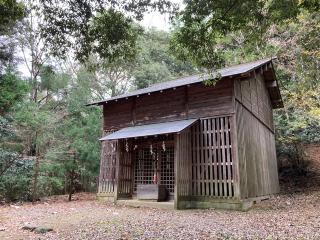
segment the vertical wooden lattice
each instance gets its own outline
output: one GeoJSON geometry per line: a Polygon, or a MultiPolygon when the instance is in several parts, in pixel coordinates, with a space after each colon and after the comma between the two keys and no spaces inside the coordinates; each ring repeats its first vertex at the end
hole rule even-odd
{"type": "Polygon", "coordinates": [[[144,148],[138,149],[135,153],[135,157],[134,180],[134,191],[137,191],[137,184],[154,184],[154,175],[159,171],[158,178],[159,176],[158,183],[162,185],[165,185],[170,194],[174,192],[174,148],[170,146],[166,147],[165,152],[161,147],[161,145],[155,145],[153,149],[151,154],[150,148],[142,147],[144,148]]]}
{"type": "Polygon", "coordinates": [[[103,141],[102,143],[101,162],[100,166],[99,185],[99,193],[114,194],[116,182],[116,164],[117,154],[118,142],[116,141],[103,141]]]}
{"type": "Polygon", "coordinates": [[[229,198],[234,196],[234,181],[232,148],[231,137],[231,119],[230,115],[225,117],[220,117],[205,119],[201,119],[200,122],[192,127],[192,196],[205,196],[221,198],[229,198]]]}
{"type": "Polygon", "coordinates": [[[119,155],[120,153],[119,162],[118,185],[117,192],[118,190],[118,198],[124,197],[128,197],[132,195],[132,177],[133,173],[132,168],[132,148],[130,142],[126,140],[119,140],[119,146],[120,150],[119,155]]]}
{"type": "Polygon", "coordinates": [[[165,151],[161,149],[160,154],[160,184],[166,186],[169,193],[173,194],[174,192],[174,147],[167,147],[165,150],[165,151]]]}
{"type": "Polygon", "coordinates": [[[153,179],[153,177],[156,172],[156,163],[157,165],[156,158],[156,149],[153,150],[153,154],[151,154],[150,148],[141,148],[143,149],[138,149],[135,154],[135,168],[134,187],[134,191],[138,190],[137,189],[137,185],[140,184],[154,184],[153,179]]]}

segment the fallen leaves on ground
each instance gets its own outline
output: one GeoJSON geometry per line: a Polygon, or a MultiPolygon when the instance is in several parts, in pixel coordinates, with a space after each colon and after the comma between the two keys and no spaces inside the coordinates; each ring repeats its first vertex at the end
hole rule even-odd
{"type": "Polygon", "coordinates": [[[311,191],[300,190],[282,193],[255,205],[249,212],[243,212],[211,209],[205,210],[187,210],[181,211],[126,207],[96,201],[94,194],[77,194],[74,201],[68,202],[65,196],[56,196],[35,204],[29,203],[22,204],[18,208],[10,206],[0,206],[0,228],[5,230],[0,231],[0,239],[63,239],[67,240],[84,239],[204,239],[320,239],[320,187],[311,191]],[[43,234],[39,234],[21,229],[26,225],[53,228],[53,231],[43,234]]]}

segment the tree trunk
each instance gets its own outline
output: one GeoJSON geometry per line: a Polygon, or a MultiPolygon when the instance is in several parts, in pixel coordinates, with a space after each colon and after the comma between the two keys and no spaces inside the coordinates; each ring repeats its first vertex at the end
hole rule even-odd
{"type": "MultiPolygon", "coordinates": [[[[35,160],[34,172],[33,181],[32,196],[32,200],[33,202],[37,200],[37,184],[39,172],[40,165],[39,150],[37,145],[35,145],[34,149],[35,149],[35,160]]],[[[37,136],[37,131],[35,134],[35,138],[34,140],[35,144],[36,144],[37,136]]]]}
{"type": "Polygon", "coordinates": [[[73,173],[70,173],[70,185],[69,192],[68,201],[71,201],[72,200],[73,188],[73,173]]]}
{"type": "MultiPolygon", "coordinates": [[[[75,187],[75,182],[77,175],[76,171],[77,170],[74,169],[70,170],[69,175],[70,182],[69,183],[70,187],[69,188],[69,195],[68,200],[71,201],[72,199],[72,194],[74,193],[75,187]]],[[[76,154],[74,153],[73,157],[74,165],[73,167],[75,168],[76,166],[76,154]]]]}
{"type": "Polygon", "coordinates": [[[40,157],[36,156],[36,161],[34,171],[33,187],[32,194],[32,200],[33,202],[37,200],[37,184],[39,172],[39,167],[40,163],[39,158],[40,157]]]}

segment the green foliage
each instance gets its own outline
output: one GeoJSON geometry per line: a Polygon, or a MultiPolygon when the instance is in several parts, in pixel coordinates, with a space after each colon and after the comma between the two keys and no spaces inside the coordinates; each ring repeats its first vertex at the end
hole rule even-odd
{"type": "Polygon", "coordinates": [[[42,164],[41,167],[40,174],[37,187],[37,196],[42,197],[44,197],[64,193],[65,182],[64,173],[63,169],[59,168],[56,167],[59,167],[55,165],[56,169],[52,169],[55,164],[49,163],[51,164],[42,164]]]}
{"type": "MultiPolygon", "coordinates": [[[[10,110],[18,103],[22,100],[26,92],[27,88],[26,84],[13,73],[14,72],[7,71],[4,75],[0,75],[0,178],[7,174],[8,170],[12,168],[20,158],[19,156],[23,149],[23,147],[17,134],[13,126],[13,120],[10,114],[10,110]]],[[[4,191],[8,190],[4,184],[1,189],[4,191]]],[[[4,195],[10,194],[7,191],[4,195]]]]}
{"type": "Polygon", "coordinates": [[[159,63],[147,63],[149,64],[144,64],[139,68],[135,71],[134,76],[135,74],[135,85],[138,89],[147,87],[152,84],[159,82],[166,81],[167,81],[173,78],[170,72],[167,67],[163,64],[159,63]]]}
{"type": "Polygon", "coordinates": [[[42,70],[41,75],[40,84],[42,90],[39,94],[50,91],[55,98],[50,98],[45,102],[40,101],[36,102],[31,101],[21,102],[14,108],[13,119],[14,117],[14,124],[24,145],[24,152],[32,156],[37,160],[32,172],[32,185],[29,186],[28,191],[31,191],[32,186],[36,186],[36,197],[65,193],[69,187],[71,178],[73,182],[77,182],[80,176],[97,176],[99,167],[100,147],[98,140],[101,134],[101,110],[94,108],[86,108],[85,104],[91,101],[91,92],[90,73],[83,71],[79,71],[77,75],[71,78],[70,74],[64,73],[57,73],[50,67],[45,66],[42,70]],[[63,87],[64,91],[64,95],[61,94],[59,86],[63,87]],[[62,79],[62,85],[59,85],[59,79],[62,79]]]}
{"type": "Polygon", "coordinates": [[[161,12],[171,12],[175,10],[175,5],[166,0],[156,1],[143,0],[133,1],[124,0],[120,1],[109,1],[99,0],[89,1],[67,0],[62,5],[60,0],[40,0],[40,6],[44,20],[42,27],[42,34],[46,41],[48,48],[50,48],[52,53],[61,57],[66,57],[70,48],[74,50],[77,60],[87,60],[92,53],[96,53],[101,58],[110,62],[131,57],[135,54],[137,33],[137,29],[131,24],[133,20],[141,20],[144,14],[151,10],[158,10],[161,12]]]}
{"type": "Polygon", "coordinates": [[[183,61],[176,59],[170,51],[169,46],[169,42],[170,36],[167,32],[159,31],[152,29],[146,32],[139,38],[138,45],[139,49],[137,59],[137,63],[133,70],[134,82],[134,86],[138,88],[143,88],[158,82],[167,81],[180,76],[193,74],[197,71],[192,64],[188,61],[183,61]]]}
{"type": "Polygon", "coordinates": [[[228,33],[223,38],[219,39],[218,43],[223,53],[223,60],[229,65],[242,63],[272,56],[277,56],[279,60],[275,60],[276,73],[280,86],[285,107],[275,111],[274,118],[277,140],[280,147],[281,143],[288,145],[299,142],[319,142],[320,114],[320,100],[319,96],[320,88],[320,60],[319,55],[320,43],[317,36],[319,33],[320,14],[303,11],[292,21],[282,23],[274,24],[267,29],[263,37],[263,45],[256,39],[248,38],[244,30],[239,30],[228,33]]]}
{"type": "Polygon", "coordinates": [[[7,33],[11,30],[18,20],[19,20],[23,17],[24,11],[24,7],[22,3],[15,0],[0,0],[0,34],[7,33]]]}
{"type": "Polygon", "coordinates": [[[15,43],[11,40],[9,36],[12,36],[13,30],[17,22],[23,18],[24,12],[24,7],[22,3],[15,0],[0,0],[0,40],[1,38],[0,45],[0,74],[2,73],[3,67],[13,60],[14,51],[15,43]]]}
{"type": "Polygon", "coordinates": [[[11,107],[15,105],[18,102],[22,100],[27,91],[27,87],[26,83],[21,80],[14,72],[8,70],[4,75],[0,75],[0,115],[2,115],[9,111],[11,107]]]}
{"type": "Polygon", "coordinates": [[[90,100],[90,88],[87,87],[87,82],[82,80],[82,73],[76,78],[79,80],[77,87],[72,90],[67,101],[67,103],[69,114],[65,120],[60,126],[60,136],[58,136],[63,146],[75,151],[78,162],[78,167],[83,171],[87,171],[89,175],[97,175],[99,166],[100,152],[100,144],[97,140],[101,134],[101,109],[97,108],[84,107],[90,100]]]}
{"type": "Polygon", "coordinates": [[[287,160],[289,164],[285,166],[279,166],[280,168],[280,177],[284,175],[289,176],[292,178],[294,178],[298,176],[302,176],[307,174],[308,170],[309,160],[307,156],[305,154],[303,150],[303,147],[297,143],[295,144],[289,143],[289,144],[281,142],[278,142],[277,147],[277,152],[278,158],[282,158],[287,159],[287,160]]]}
{"type": "Polygon", "coordinates": [[[93,44],[88,46],[92,46],[92,50],[88,49],[90,51],[83,52],[84,57],[87,58],[89,53],[96,53],[103,59],[108,59],[109,62],[113,62],[119,59],[127,59],[129,60],[134,58],[136,53],[136,41],[139,33],[141,33],[142,29],[138,27],[133,25],[131,18],[126,17],[120,12],[111,9],[100,13],[96,16],[93,19],[89,29],[89,36],[93,44]]]}
{"type": "Polygon", "coordinates": [[[283,85],[282,92],[285,104],[285,108],[277,111],[275,115],[275,122],[278,129],[277,136],[278,141],[287,143],[306,142],[319,142],[320,116],[320,100],[319,96],[320,86],[320,53],[319,55],[320,44],[315,32],[319,28],[320,18],[320,14],[308,13],[304,13],[299,16],[299,21],[291,24],[285,28],[280,28],[278,34],[278,44],[282,47],[279,51],[280,59],[280,65],[278,71],[278,77],[283,85]]]}
{"type": "Polygon", "coordinates": [[[256,0],[234,1],[227,1],[223,0],[211,1],[201,0],[199,1],[187,1],[184,10],[179,14],[171,45],[172,51],[181,59],[189,59],[199,66],[204,67],[208,69],[221,67],[225,62],[225,54],[223,46],[221,43],[230,34],[241,31],[244,36],[244,41],[251,43],[262,45],[266,35],[271,25],[286,23],[291,20],[295,20],[299,13],[306,8],[310,11],[316,11],[320,6],[314,1],[291,1],[283,0],[261,1],[256,0]]]}
{"type": "Polygon", "coordinates": [[[298,143],[311,142],[320,142],[319,134],[320,128],[320,100],[319,96],[320,88],[320,55],[319,28],[320,24],[319,1],[308,0],[304,1],[288,1],[284,0],[264,1],[249,1],[187,1],[185,9],[179,14],[171,44],[172,52],[181,59],[189,59],[198,66],[210,69],[215,69],[225,64],[229,65],[274,56],[279,57],[275,64],[278,81],[279,80],[285,108],[275,111],[274,119],[278,153],[287,155],[296,169],[304,169],[303,156],[296,150],[298,143]]]}
{"type": "MultiPolygon", "coordinates": [[[[153,29],[142,32],[134,20],[140,20],[147,11],[157,9],[163,12],[174,10],[174,6],[168,1],[104,1],[100,0],[88,1],[68,0],[63,2],[56,0],[40,0],[39,4],[31,1],[27,3],[29,18],[20,30],[20,44],[29,50],[33,48],[29,81],[22,82],[17,74],[9,70],[0,76],[0,113],[6,115],[0,117],[0,197],[9,200],[26,200],[31,198],[63,193],[67,190],[72,193],[76,188],[83,189],[80,179],[84,177],[95,178],[99,172],[100,146],[98,139],[101,135],[101,108],[85,107],[87,103],[126,92],[132,88],[142,88],[156,83],[199,72],[199,68],[213,69],[226,64],[235,64],[272,56],[278,56],[277,75],[280,84],[285,107],[276,111],[274,120],[277,131],[277,145],[280,153],[288,155],[297,162],[301,157],[294,150],[298,143],[319,141],[320,119],[319,26],[320,18],[318,1],[312,0],[289,1],[285,0],[257,1],[246,0],[242,1],[185,1],[186,6],[178,16],[175,29],[171,34],[153,29]],[[66,57],[74,54],[81,64],[59,60],[51,61],[52,56],[66,57]],[[29,21],[32,15],[41,16],[33,21],[29,21]],[[30,96],[24,96],[29,87],[30,96]],[[29,156],[25,160],[22,156],[29,156]]],[[[22,5],[18,4],[20,6],[9,14],[0,11],[0,17],[10,19],[0,23],[0,36],[5,29],[11,30],[21,16],[22,5]]],[[[10,3],[16,6],[16,2],[12,0],[0,0],[0,6],[10,3]]],[[[11,48],[5,45],[5,51],[13,53],[14,43],[11,48]]]]}
{"type": "Polygon", "coordinates": [[[55,126],[58,116],[56,116],[54,112],[50,111],[50,109],[46,109],[40,108],[38,104],[33,102],[23,102],[16,107],[14,115],[16,125],[19,129],[22,136],[28,139],[32,138],[37,139],[36,143],[39,147],[39,151],[41,150],[41,146],[47,144],[47,142],[54,132],[55,126]]]}
{"type": "MultiPolygon", "coordinates": [[[[43,65],[40,69],[39,75],[40,79],[39,85],[39,89],[47,92],[47,95],[51,93],[57,93],[61,90],[65,89],[69,83],[70,77],[69,75],[64,73],[58,74],[57,74],[52,66],[48,65],[43,65]]],[[[46,99],[49,96],[45,96],[46,99]]]]}
{"type": "Polygon", "coordinates": [[[8,169],[4,175],[0,176],[0,197],[8,201],[13,201],[22,200],[26,201],[31,199],[31,192],[30,188],[32,180],[32,171],[34,162],[31,160],[26,159],[17,161],[8,169]]]}
{"type": "Polygon", "coordinates": [[[0,148],[0,176],[1,176],[6,173],[6,172],[11,166],[16,160],[17,162],[18,157],[17,153],[13,151],[8,150],[3,148],[0,148]]]}

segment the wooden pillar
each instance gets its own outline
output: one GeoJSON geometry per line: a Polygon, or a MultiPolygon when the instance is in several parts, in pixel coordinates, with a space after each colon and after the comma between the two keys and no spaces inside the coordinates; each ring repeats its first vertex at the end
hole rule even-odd
{"type": "Polygon", "coordinates": [[[174,207],[175,209],[179,209],[179,204],[180,182],[180,169],[179,165],[180,155],[180,138],[178,134],[175,134],[174,137],[174,172],[175,176],[174,193],[174,207]]]}
{"type": "Polygon", "coordinates": [[[234,176],[233,175],[234,187],[234,197],[235,199],[239,199],[241,198],[240,191],[240,172],[239,168],[240,166],[239,162],[238,149],[238,142],[237,129],[236,114],[232,114],[230,123],[232,151],[233,160],[234,176]]]}
{"type": "Polygon", "coordinates": [[[106,168],[105,163],[106,160],[104,156],[105,152],[105,143],[103,140],[101,143],[100,166],[99,176],[98,187],[98,193],[104,192],[103,191],[104,187],[105,183],[104,184],[105,178],[104,180],[106,168]]]}
{"type": "Polygon", "coordinates": [[[116,143],[116,170],[114,186],[114,201],[115,203],[118,199],[119,195],[119,177],[120,167],[121,149],[121,140],[117,140],[116,143]]]}

